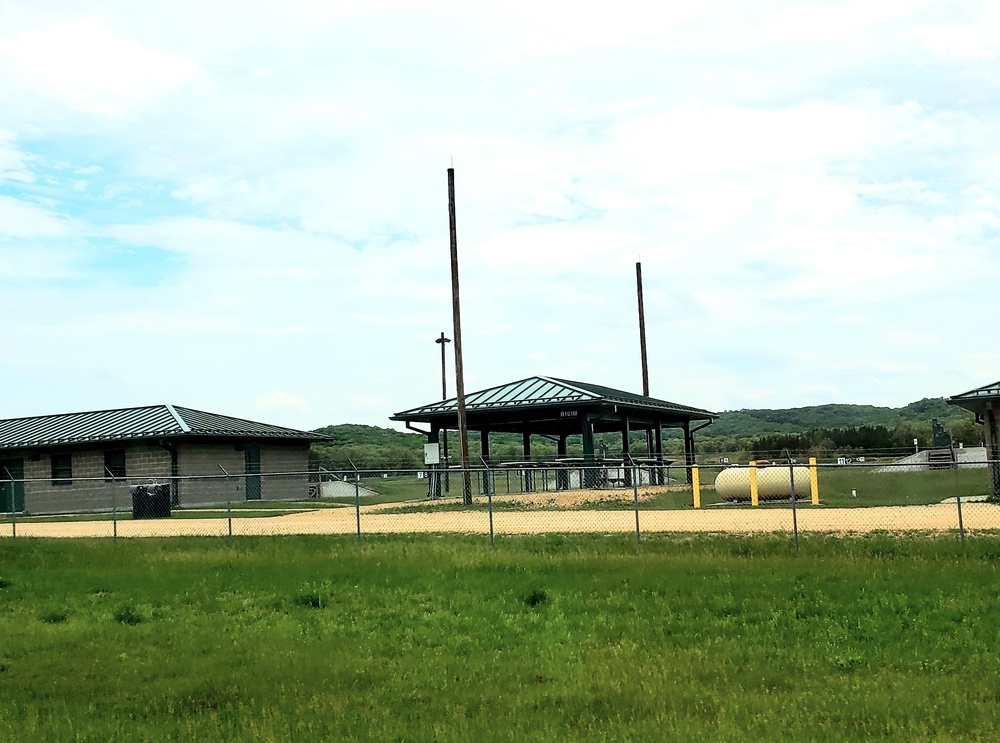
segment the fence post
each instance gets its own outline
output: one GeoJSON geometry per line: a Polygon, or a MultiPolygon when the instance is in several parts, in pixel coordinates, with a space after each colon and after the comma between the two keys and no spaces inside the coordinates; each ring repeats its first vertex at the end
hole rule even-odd
{"type": "Polygon", "coordinates": [[[355,500],[356,522],[356,526],[357,540],[360,541],[361,537],[360,506],[360,496],[359,492],[360,484],[360,474],[358,469],[351,459],[348,460],[354,470],[355,476],[355,500]]]}
{"type": "MultiPolygon", "coordinates": [[[[487,495],[489,519],[489,532],[491,549],[495,551],[494,532],[493,503],[492,494],[492,487],[487,486],[487,495]]],[[[488,486],[490,479],[490,473],[489,466],[481,455],[480,459],[485,469],[485,481],[488,486]]]]}
{"type": "Polygon", "coordinates": [[[113,484],[112,491],[112,502],[113,524],[113,541],[117,542],[118,535],[117,524],[117,497],[116,499],[117,490],[114,486],[117,479],[107,466],[104,467],[105,472],[111,479],[113,484]]]}
{"type": "Polygon", "coordinates": [[[787,449],[784,453],[787,457],[789,464],[790,483],[793,525],[793,534],[796,553],[799,549],[799,545],[797,519],[796,496],[794,473],[794,461],[787,449]]]}
{"type": "MultiPolygon", "coordinates": [[[[232,500],[231,493],[229,493],[227,488],[227,512],[228,534],[228,538],[231,542],[232,534],[232,500]]],[[[227,479],[230,479],[231,477],[227,470],[219,463],[217,463],[227,479]]],[[[238,488],[238,481],[237,486],[238,488]]]]}
{"type": "Polygon", "coordinates": [[[817,460],[814,456],[809,459],[810,486],[811,496],[811,501],[812,505],[819,505],[819,492],[818,477],[817,460]]]}
{"type": "Polygon", "coordinates": [[[630,454],[626,454],[630,462],[632,478],[635,524],[637,548],[639,546],[641,539],[639,515],[638,487],[637,480],[638,472],[634,460],[630,454]]]}
{"type": "Polygon", "coordinates": [[[691,469],[692,475],[693,500],[694,508],[699,510],[702,506],[701,501],[700,478],[699,468],[697,464],[693,464],[691,469]]]}
{"type": "Polygon", "coordinates": [[[958,462],[954,450],[954,443],[952,440],[951,444],[952,452],[952,462],[955,474],[954,480],[957,510],[959,533],[960,542],[964,545],[965,537],[962,504],[958,462]]]}
{"type": "Polygon", "coordinates": [[[759,495],[757,475],[757,461],[750,461],[749,466],[750,490],[752,507],[759,507],[759,495]]]}
{"type": "Polygon", "coordinates": [[[10,483],[10,508],[12,528],[12,538],[16,539],[17,535],[16,526],[16,491],[15,482],[11,473],[10,470],[4,467],[4,471],[10,483]]]}

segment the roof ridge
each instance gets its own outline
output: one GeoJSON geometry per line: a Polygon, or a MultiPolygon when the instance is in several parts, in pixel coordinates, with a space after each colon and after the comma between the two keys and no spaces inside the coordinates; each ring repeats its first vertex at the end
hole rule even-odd
{"type": "MultiPolygon", "coordinates": [[[[567,387],[575,391],[592,397],[596,396],[594,392],[585,389],[579,386],[580,383],[555,377],[543,376],[539,376],[535,378],[543,379],[547,381],[567,387]]],[[[606,388],[610,390],[614,388],[606,388]]]]}
{"type": "Polygon", "coordinates": [[[173,417],[183,432],[188,433],[192,430],[183,418],[176,410],[174,406],[170,404],[166,404],[165,406],[168,411],[173,417]]]}

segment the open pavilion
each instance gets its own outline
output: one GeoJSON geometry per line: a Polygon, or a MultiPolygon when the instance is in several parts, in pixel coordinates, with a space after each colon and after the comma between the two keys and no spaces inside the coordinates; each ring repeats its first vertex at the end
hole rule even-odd
{"type": "MultiPolygon", "coordinates": [[[[623,459],[631,457],[629,435],[633,431],[648,431],[652,433],[653,449],[649,454],[659,463],[663,462],[662,441],[664,428],[678,428],[683,430],[686,465],[694,463],[694,433],[712,422],[718,414],[706,410],[594,384],[542,376],[534,376],[465,395],[467,427],[471,431],[479,431],[483,459],[490,463],[490,434],[496,432],[522,434],[524,461],[531,461],[531,436],[541,436],[556,441],[558,459],[567,459],[567,439],[574,435],[582,436],[584,468],[597,466],[593,436],[597,433],[621,432],[623,459]]],[[[404,422],[408,428],[425,434],[429,443],[438,443],[442,431],[458,429],[458,401],[453,397],[396,413],[390,420],[404,422]],[[424,424],[429,430],[418,429],[413,424],[424,424]]],[[[646,451],[635,456],[648,456],[646,451]]]]}

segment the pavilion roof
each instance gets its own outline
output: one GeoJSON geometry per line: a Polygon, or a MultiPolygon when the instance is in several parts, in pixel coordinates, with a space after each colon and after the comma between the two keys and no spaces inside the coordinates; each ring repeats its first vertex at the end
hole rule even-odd
{"type": "MultiPolygon", "coordinates": [[[[670,414],[689,420],[713,420],[718,414],[702,409],[599,385],[544,376],[535,376],[467,394],[465,400],[467,414],[507,411],[526,411],[585,405],[620,404],[654,413],[670,414]]],[[[450,398],[396,413],[391,419],[418,421],[457,415],[457,398],[450,398]]]]}

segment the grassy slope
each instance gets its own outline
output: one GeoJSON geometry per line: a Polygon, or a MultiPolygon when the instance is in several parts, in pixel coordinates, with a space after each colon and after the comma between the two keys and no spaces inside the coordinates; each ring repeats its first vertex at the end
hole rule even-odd
{"type": "Polygon", "coordinates": [[[664,740],[995,739],[1000,732],[1000,667],[997,541],[971,541],[962,555],[954,541],[806,540],[797,558],[783,540],[648,540],[639,556],[625,538],[589,537],[504,540],[493,554],[475,540],[453,537],[354,541],[328,538],[245,539],[228,546],[221,541],[51,542],[23,540],[0,542],[0,740],[664,740]]]}

